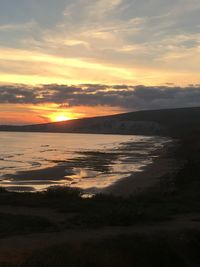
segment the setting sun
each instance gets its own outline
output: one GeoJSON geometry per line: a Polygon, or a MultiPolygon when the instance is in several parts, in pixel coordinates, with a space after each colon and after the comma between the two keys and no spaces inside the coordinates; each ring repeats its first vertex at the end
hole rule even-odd
{"type": "Polygon", "coordinates": [[[72,116],[71,117],[68,113],[67,115],[63,114],[53,114],[50,116],[50,120],[54,122],[58,122],[65,121],[72,119],[73,119],[72,116]]]}
{"type": "Polygon", "coordinates": [[[63,121],[71,119],[70,118],[64,115],[58,115],[56,118],[55,116],[55,120],[58,121],[63,121]]]}

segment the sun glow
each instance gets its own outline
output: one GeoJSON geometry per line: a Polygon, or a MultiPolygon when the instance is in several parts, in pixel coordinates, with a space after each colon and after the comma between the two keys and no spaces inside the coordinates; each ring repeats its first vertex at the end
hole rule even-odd
{"type": "Polygon", "coordinates": [[[73,116],[69,115],[71,114],[67,114],[61,113],[63,114],[58,113],[60,114],[53,114],[49,116],[51,121],[54,122],[58,122],[65,121],[73,119],[73,116]]]}

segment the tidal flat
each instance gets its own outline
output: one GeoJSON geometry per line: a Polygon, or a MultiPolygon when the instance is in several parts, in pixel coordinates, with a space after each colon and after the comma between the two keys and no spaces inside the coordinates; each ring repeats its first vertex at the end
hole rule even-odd
{"type": "Polygon", "coordinates": [[[0,135],[2,142],[0,145],[1,150],[0,159],[0,186],[4,187],[12,191],[42,191],[51,186],[63,186],[80,188],[86,191],[86,193],[103,192],[105,188],[110,186],[118,181],[140,172],[162,154],[163,148],[172,142],[170,138],[155,136],[134,136],[114,135],[62,134],[56,133],[52,134],[42,133],[5,133],[1,132],[0,135]]]}

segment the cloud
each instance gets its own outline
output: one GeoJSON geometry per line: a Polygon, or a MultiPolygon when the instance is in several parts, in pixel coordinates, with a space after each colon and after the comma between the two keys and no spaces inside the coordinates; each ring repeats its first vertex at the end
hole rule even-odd
{"type": "Polygon", "coordinates": [[[158,109],[163,108],[189,107],[199,106],[200,100],[200,87],[198,84],[185,87],[167,86],[159,86],[157,87],[140,85],[136,86],[124,85],[112,85],[97,84],[69,85],[71,86],[52,84],[46,85],[35,87],[28,87],[24,85],[0,86],[0,104],[48,104],[52,103],[57,104],[62,108],[68,108],[80,106],[104,106],[117,107],[127,110],[158,109]]]}
{"type": "Polygon", "coordinates": [[[33,28],[37,26],[37,24],[33,21],[31,21],[26,23],[20,24],[0,24],[0,32],[2,31],[6,31],[4,32],[9,31],[7,32],[14,31],[29,31],[33,29],[33,28]]]}
{"type": "MultiPolygon", "coordinates": [[[[167,81],[179,84],[186,84],[192,82],[199,82],[200,41],[199,28],[199,18],[200,4],[199,0],[153,0],[149,1],[143,0],[60,0],[56,1],[52,0],[37,1],[33,0],[21,0],[16,3],[10,0],[0,2],[0,43],[1,47],[0,55],[5,55],[4,48],[13,49],[13,53],[6,56],[7,73],[17,74],[19,64],[24,65],[28,60],[30,70],[34,76],[36,71],[32,66],[36,61],[35,54],[40,55],[37,59],[39,65],[37,79],[39,83],[63,83],[67,81],[74,84],[76,79],[80,83],[100,83],[131,83],[140,81],[144,84],[156,85],[167,81]],[[13,59],[21,50],[21,56],[13,64],[13,59]],[[24,51],[29,51],[30,55],[23,58],[24,51]],[[99,70],[98,64],[107,68],[99,70]],[[46,66],[39,63],[45,60],[46,66]],[[89,63],[93,64],[88,72],[89,63]],[[78,61],[73,64],[72,59],[78,61]],[[54,62],[59,66],[52,66],[54,62]],[[67,74],[66,79],[63,74],[67,74]]],[[[26,71],[22,69],[21,78],[19,74],[7,77],[4,81],[12,80],[17,83],[20,79],[24,82],[36,80],[36,77],[31,78],[26,77],[26,71]]],[[[0,62],[0,72],[4,67],[4,62],[0,62]]],[[[2,80],[5,75],[0,75],[2,80]]]]}

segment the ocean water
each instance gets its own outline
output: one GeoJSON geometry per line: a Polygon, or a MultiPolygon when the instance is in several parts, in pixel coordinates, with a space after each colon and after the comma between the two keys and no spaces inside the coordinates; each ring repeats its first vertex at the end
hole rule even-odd
{"type": "Polygon", "coordinates": [[[52,186],[61,186],[78,187],[85,190],[94,189],[98,190],[109,186],[119,180],[141,171],[157,157],[159,156],[161,148],[171,141],[166,138],[151,136],[153,137],[118,135],[77,134],[49,133],[28,133],[0,132],[0,186],[5,187],[10,190],[19,191],[40,191],[52,186]]]}

